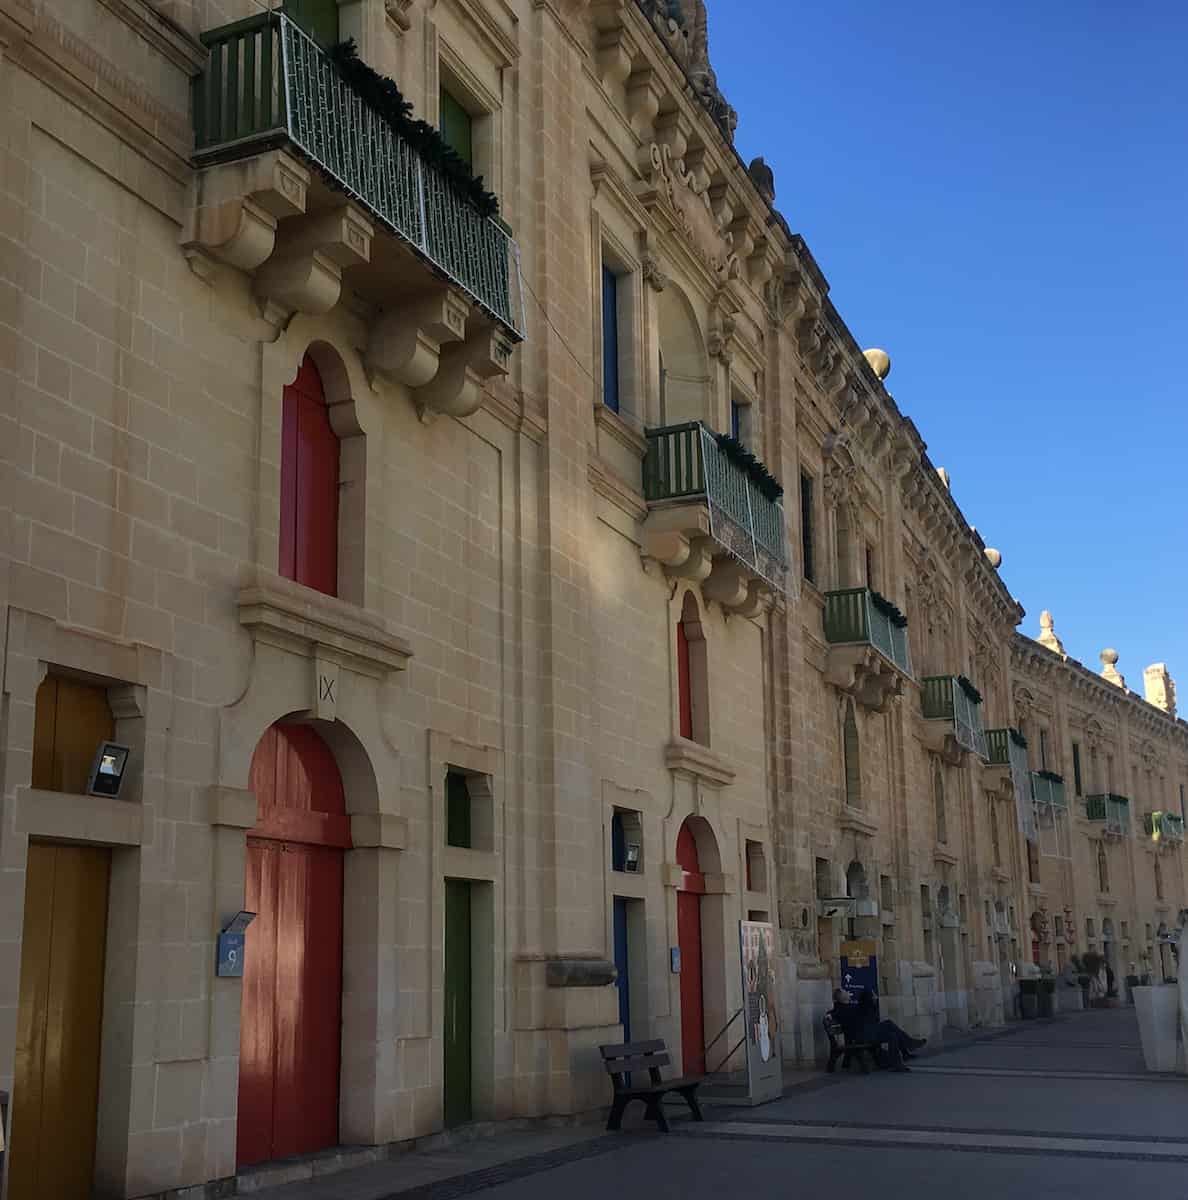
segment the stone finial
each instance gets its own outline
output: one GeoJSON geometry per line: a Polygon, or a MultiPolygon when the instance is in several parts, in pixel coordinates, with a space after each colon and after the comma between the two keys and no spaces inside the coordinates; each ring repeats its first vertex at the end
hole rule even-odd
{"type": "Polygon", "coordinates": [[[1048,610],[1043,610],[1040,615],[1041,632],[1037,640],[1041,645],[1059,655],[1063,658],[1067,658],[1065,650],[1061,641],[1055,632],[1052,613],[1048,610]]]}
{"type": "Polygon", "coordinates": [[[881,380],[885,380],[889,374],[891,367],[891,361],[889,356],[884,350],[877,348],[871,348],[863,351],[863,355],[876,376],[881,380]]]}
{"type": "Polygon", "coordinates": [[[1168,671],[1166,664],[1159,663],[1148,666],[1144,671],[1144,691],[1147,702],[1174,717],[1176,716],[1176,693],[1175,684],[1168,671]]]}
{"type": "Polygon", "coordinates": [[[758,156],[749,163],[748,173],[758,192],[769,205],[773,205],[775,200],[775,191],[774,174],[771,168],[767,165],[763,156],[758,156]]]}
{"type": "Polygon", "coordinates": [[[938,467],[936,470],[938,475],[946,489],[951,489],[951,478],[949,473],[945,467],[938,467]]]}
{"type": "Polygon", "coordinates": [[[1116,666],[1119,660],[1119,653],[1114,648],[1106,648],[1099,653],[1102,664],[1101,676],[1109,682],[1123,689],[1127,688],[1125,678],[1117,671],[1116,666]]]}
{"type": "Polygon", "coordinates": [[[1002,560],[1002,555],[1000,551],[995,548],[987,547],[984,551],[984,556],[991,567],[997,570],[1001,566],[1002,560]]]}

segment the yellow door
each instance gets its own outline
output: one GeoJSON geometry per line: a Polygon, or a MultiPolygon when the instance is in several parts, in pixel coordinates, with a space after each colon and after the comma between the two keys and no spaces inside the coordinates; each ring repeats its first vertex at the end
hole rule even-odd
{"type": "Polygon", "coordinates": [[[108,849],[33,842],[29,844],[22,946],[15,1070],[8,1156],[8,1200],[90,1200],[95,1151],[110,853],[108,849]]]}

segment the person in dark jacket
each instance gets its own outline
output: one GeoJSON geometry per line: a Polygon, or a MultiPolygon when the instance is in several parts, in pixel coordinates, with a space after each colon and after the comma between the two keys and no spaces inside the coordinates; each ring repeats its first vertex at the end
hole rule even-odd
{"type": "Polygon", "coordinates": [[[913,1052],[926,1045],[926,1039],[912,1037],[892,1020],[879,1020],[873,993],[868,990],[863,990],[854,1006],[857,1013],[857,1024],[860,1039],[885,1047],[891,1070],[906,1071],[911,1070],[904,1063],[903,1059],[913,1057],[913,1052]]]}

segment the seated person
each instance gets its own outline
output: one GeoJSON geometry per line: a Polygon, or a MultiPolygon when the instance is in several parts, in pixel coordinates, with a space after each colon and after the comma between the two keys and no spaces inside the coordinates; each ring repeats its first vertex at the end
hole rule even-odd
{"type": "Polygon", "coordinates": [[[902,1060],[925,1044],[926,1039],[914,1039],[895,1023],[889,1020],[879,1021],[872,992],[863,990],[856,1004],[845,988],[834,991],[835,1003],[832,1014],[842,1030],[847,1042],[867,1042],[885,1048],[890,1070],[904,1072],[909,1070],[902,1060]]]}

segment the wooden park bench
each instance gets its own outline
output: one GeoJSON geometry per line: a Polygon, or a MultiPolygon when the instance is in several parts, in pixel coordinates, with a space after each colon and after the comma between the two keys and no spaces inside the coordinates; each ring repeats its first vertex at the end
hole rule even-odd
{"type": "Polygon", "coordinates": [[[662,1098],[669,1093],[679,1093],[688,1105],[695,1120],[702,1122],[703,1118],[696,1096],[702,1077],[663,1080],[659,1069],[672,1063],[664,1042],[660,1039],[600,1047],[604,1064],[613,1081],[614,1096],[606,1130],[620,1130],[623,1113],[630,1102],[637,1099],[645,1103],[645,1119],[654,1120],[661,1132],[669,1132],[669,1126],[662,1109],[662,1098]],[[647,1070],[649,1083],[633,1086],[628,1081],[631,1073],[647,1070]]]}
{"type": "Polygon", "coordinates": [[[835,1071],[837,1060],[841,1057],[843,1069],[850,1066],[855,1059],[859,1064],[863,1073],[868,1075],[872,1061],[877,1065],[880,1047],[874,1043],[866,1042],[850,1042],[845,1037],[842,1028],[830,1013],[826,1013],[823,1020],[824,1028],[830,1044],[830,1054],[826,1069],[830,1073],[835,1071]]]}

